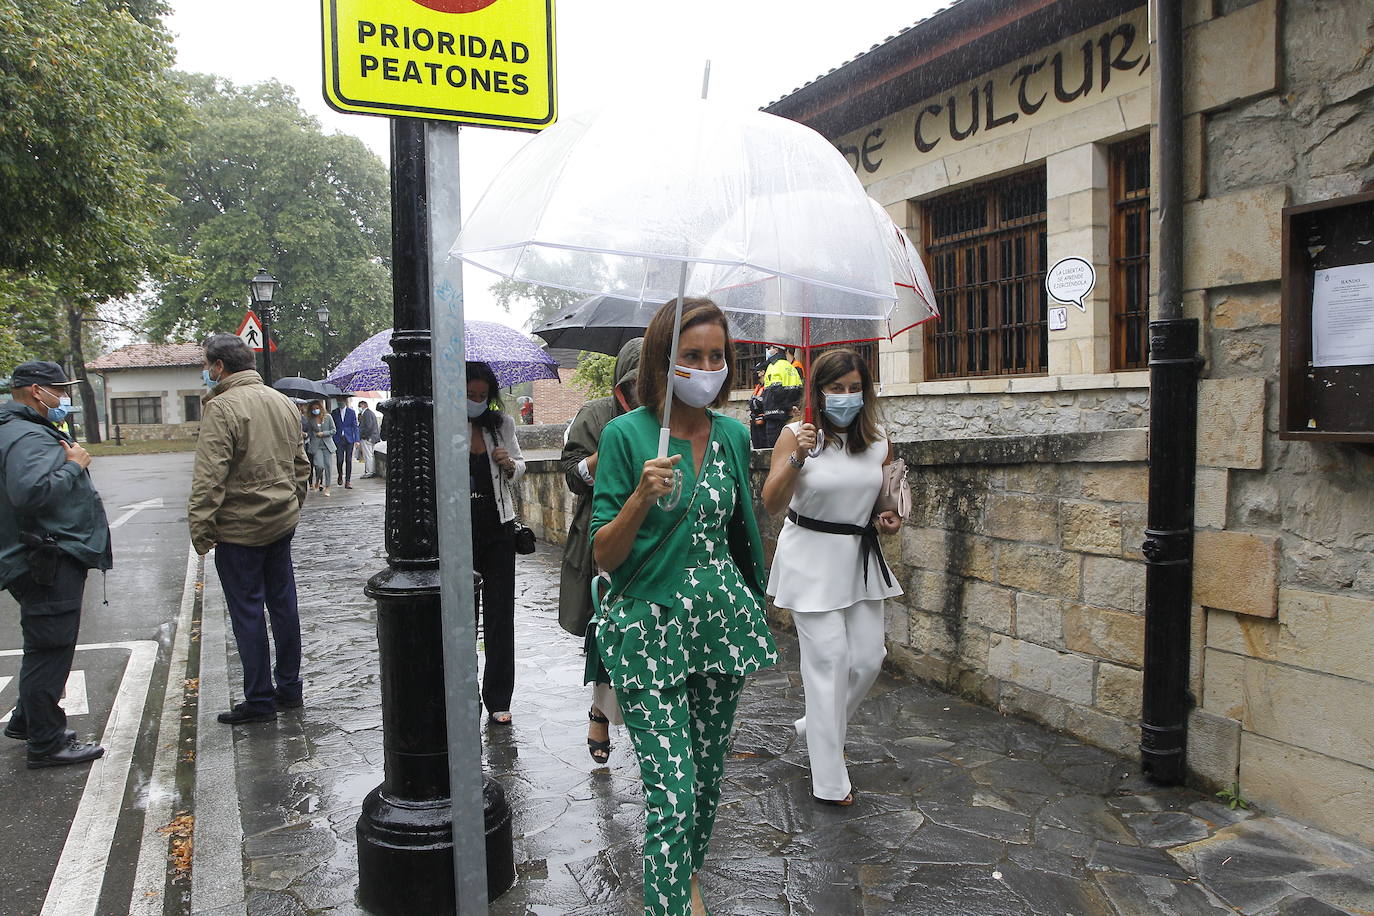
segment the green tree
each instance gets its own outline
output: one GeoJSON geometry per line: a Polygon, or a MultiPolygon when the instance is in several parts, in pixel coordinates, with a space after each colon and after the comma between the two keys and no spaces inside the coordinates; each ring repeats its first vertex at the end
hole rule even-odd
{"type": "Polygon", "coordinates": [[[498,305],[508,312],[516,301],[526,300],[532,303],[533,310],[527,322],[527,330],[531,330],[545,323],[562,310],[584,298],[583,294],[559,288],[507,279],[503,279],[489,287],[498,305]]]}
{"type": "Polygon", "coordinates": [[[25,360],[41,359],[63,362],[67,354],[63,324],[65,317],[54,288],[40,279],[23,273],[0,271],[0,311],[7,317],[0,325],[0,376],[7,376],[14,366],[25,360]]]}
{"type": "Polygon", "coordinates": [[[0,269],[55,273],[72,296],[102,299],[133,291],[148,270],[168,261],[173,253],[156,239],[160,213],[171,200],[156,180],[159,154],[176,148],[179,94],[167,71],[173,57],[172,39],[160,22],[160,3],[84,2],[77,0],[0,0],[0,201],[0,269]]]}
{"type": "Polygon", "coordinates": [[[582,351],[579,355],[578,364],[568,383],[584,393],[589,399],[603,397],[610,395],[614,381],[615,364],[617,360],[616,356],[586,351],[582,351]]]}
{"type": "MultiPolygon", "coordinates": [[[[0,0],[0,225],[0,269],[29,275],[34,283],[48,287],[66,327],[64,353],[77,373],[84,376],[83,335],[100,302],[133,292],[151,272],[158,273],[175,259],[175,251],[158,238],[161,212],[173,201],[156,179],[162,157],[177,150],[184,113],[178,85],[168,78],[174,54],[171,36],[160,21],[166,10],[161,0],[0,0]]],[[[94,392],[84,383],[79,391],[88,416],[95,412],[94,392]]],[[[24,345],[23,335],[10,328],[6,346],[24,345]]]]}
{"type": "Polygon", "coordinates": [[[322,133],[319,123],[302,111],[292,90],[275,81],[241,87],[210,75],[183,75],[182,80],[198,119],[189,134],[189,154],[168,161],[164,180],[178,202],[169,212],[162,239],[189,257],[164,283],[146,318],[155,339],[197,339],[214,331],[235,331],[248,302],[247,280],[262,266],[281,282],[275,297],[272,331],[279,348],[273,359],[274,374],[319,376],[327,361],[334,364],[362,340],[390,325],[389,188],[387,169],[356,137],[322,133]],[[315,314],[320,305],[328,305],[333,336],[326,342],[315,314]]]}

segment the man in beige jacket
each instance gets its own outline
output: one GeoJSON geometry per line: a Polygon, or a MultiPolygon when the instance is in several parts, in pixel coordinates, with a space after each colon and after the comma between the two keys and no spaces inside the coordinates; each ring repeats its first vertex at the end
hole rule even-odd
{"type": "Polygon", "coordinates": [[[201,556],[215,548],[215,564],[226,599],[244,673],[244,701],[217,715],[220,722],[230,724],[272,721],[278,709],[302,706],[301,643],[291,544],[308,485],[309,465],[303,450],[299,412],[289,398],[266,386],[254,368],[255,355],[238,336],[220,333],[205,340],[203,378],[211,389],[205,396],[188,511],[191,542],[201,556]],[[277,656],[274,669],[268,639],[268,619],[277,656]]]}

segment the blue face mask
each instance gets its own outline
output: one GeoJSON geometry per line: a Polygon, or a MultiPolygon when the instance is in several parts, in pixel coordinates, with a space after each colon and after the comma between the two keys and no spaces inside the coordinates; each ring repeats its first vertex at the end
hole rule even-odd
{"type": "Polygon", "coordinates": [[[824,413],[838,427],[847,428],[852,422],[862,409],[864,401],[862,391],[844,394],[826,393],[824,397],[825,404],[824,413]]]}
{"type": "MultiPolygon", "coordinates": [[[[47,411],[46,418],[50,423],[59,424],[71,413],[71,401],[70,397],[58,396],[59,401],[58,406],[53,407],[49,407],[45,404],[47,411]]],[[[50,394],[45,388],[44,393],[50,394]]]]}
{"type": "Polygon", "coordinates": [[[486,400],[477,401],[467,400],[466,405],[467,415],[469,419],[476,419],[486,412],[490,403],[486,400]]]}
{"type": "Polygon", "coordinates": [[[202,369],[202,375],[203,381],[206,388],[213,388],[217,384],[216,380],[211,377],[209,369],[202,369]]]}

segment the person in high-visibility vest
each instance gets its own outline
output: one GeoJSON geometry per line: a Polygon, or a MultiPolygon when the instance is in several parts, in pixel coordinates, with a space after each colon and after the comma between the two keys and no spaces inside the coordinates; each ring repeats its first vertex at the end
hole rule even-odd
{"type": "Polygon", "coordinates": [[[763,448],[772,448],[782,430],[790,420],[791,409],[800,403],[803,391],[801,375],[781,347],[770,347],[766,352],[767,365],[763,376],[764,396],[764,433],[763,448]]]}

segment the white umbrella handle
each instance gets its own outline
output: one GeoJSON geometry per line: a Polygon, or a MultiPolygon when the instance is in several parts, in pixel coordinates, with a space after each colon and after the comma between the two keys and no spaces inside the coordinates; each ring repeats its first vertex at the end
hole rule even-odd
{"type": "MultiPolygon", "coordinates": [[[[688,267],[688,262],[684,260],[681,266],[678,293],[675,303],[675,313],[669,357],[670,364],[668,368],[659,441],[658,458],[667,458],[670,435],[670,417],[676,374],[675,367],[680,335],[683,304],[688,267]]],[[[683,474],[681,468],[673,468],[673,489],[657,501],[657,506],[666,511],[675,508],[681,496],[683,474]]]]}
{"type": "Polygon", "coordinates": [[[664,398],[658,457],[665,458],[668,454],[670,416],[675,384],[675,363],[680,337],[681,322],[688,266],[684,259],[681,267],[678,293],[675,303],[675,315],[669,357],[670,363],[667,374],[667,382],[664,398]]]}

